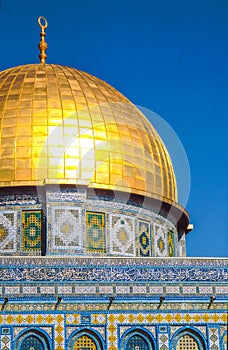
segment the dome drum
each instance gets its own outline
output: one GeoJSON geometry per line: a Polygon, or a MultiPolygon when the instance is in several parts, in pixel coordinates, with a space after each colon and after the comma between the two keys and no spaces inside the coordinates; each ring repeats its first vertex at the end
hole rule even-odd
{"type": "MultiPolygon", "coordinates": [[[[150,198],[146,198],[138,195],[126,196],[126,193],[90,189],[83,186],[48,185],[39,187],[33,187],[1,188],[0,228],[2,241],[0,254],[6,255],[43,255],[110,256],[177,256],[181,254],[179,247],[179,229],[174,217],[169,216],[169,213],[164,211],[164,204],[156,202],[150,198]]],[[[182,220],[180,209],[176,208],[179,213],[179,221],[182,220]]]]}

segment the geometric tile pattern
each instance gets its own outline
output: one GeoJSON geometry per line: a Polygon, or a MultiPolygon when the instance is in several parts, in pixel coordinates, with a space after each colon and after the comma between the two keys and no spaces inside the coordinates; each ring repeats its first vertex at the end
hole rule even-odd
{"type": "Polygon", "coordinates": [[[54,316],[56,316],[53,321],[53,316],[55,315],[49,315],[51,316],[51,319],[54,324],[54,330],[55,348],[57,350],[64,350],[65,348],[64,343],[65,345],[65,341],[64,322],[64,316],[60,314],[56,315],[54,316]]]}
{"type": "Polygon", "coordinates": [[[212,285],[208,285],[210,286],[199,286],[199,293],[202,294],[211,294],[213,293],[213,289],[212,285]]]}
{"type": "MultiPolygon", "coordinates": [[[[44,314],[40,313],[32,314],[13,314],[15,315],[10,314],[0,315],[0,324],[4,325],[12,325],[14,326],[23,325],[31,328],[35,326],[37,328],[40,324],[42,328],[45,326],[50,327],[51,325],[54,330],[53,334],[54,344],[55,345],[54,349],[59,350],[65,350],[64,343],[65,343],[64,322],[64,316],[57,313],[53,315],[52,311],[44,314]]],[[[38,347],[34,347],[35,349],[39,349],[38,347]]],[[[28,349],[30,350],[31,346],[28,349]]]]}
{"type": "Polygon", "coordinates": [[[130,287],[125,285],[124,285],[120,284],[122,285],[117,285],[116,288],[116,293],[125,294],[129,294],[130,292],[130,287]]]}
{"type": "Polygon", "coordinates": [[[45,286],[41,286],[40,289],[40,293],[42,294],[46,294],[46,295],[50,294],[54,294],[55,292],[55,288],[54,286],[44,285],[45,286]]]}
{"type": "Polygon", "coordinates": [[[17,212],[15,211],[10,210],[6,210],[4,211],[0,211],[0,253],[12,253],[16,251],[16,247],[17,227],[17,212]]]}
{"type": "Polygon", "coordinates": [[[175,251],[174,238],[174,234],[173,232],[169,230],[167,234],[168,244],[168,256],[170,257],[174,257],[175,255],[175,251]]]}
{"type": "Polygon", "coordinates": [[[99,285],[98,289],[99,291],[99,293],[112,294],[113,292],[113,286],[107,285],[99,285]]]}
{"type": "MultiPolygon", "coordinates": [[[[179,323],[189,325],[189,323],[198,324],[212,322],[226,322],[226,315],[221,313],[219,317],[220,321],[216,318],[209,314],[183,313],[166,313],[162,314],[160,313],[154,314],[148,313],[142,312],[144,313],[133,313],[125,314],[127,313],[111,314],[108,315],[108,328],[109,332],[108,339],[108,349],[116,350],[119,349],[117,340],[118,338],[118,328],[122,327],[121,324],[134,324],[135,327],[142,324],[165,324],[163,323],[174,324],[179,323]]],[[[169,338],[167,333],[159,333],[159,349],[166,350],[169,348],[168,343],[169,338]]],[[[183,349],[186,350],[186,348],[183,349]]]]}
{"type": "Polygon", "coordinates": [[[80,314],[74,314],[70,313],[72,314],[66,314],[66,323],[67,325],[76,324],[76,325],[80,324],[80,314]]]}
{"type": "Polygon", "coordinates": [[[91,317],[91,323],[94,324],[106,324],[106,315],[104,314],[97,313],[99,314],[92,314],[91,317]]]}
{"type": "Polygon", "coordinates": [[[163,294],[163,286],[158,285],[158,286],[152,284],[152,285],[149,286],[149,290],[150,294],[163,294]]]}
{"type": "Polygon", "coordinates": [[[89,285],[84,284],[80,285],[76,285],[75,288],[75,293],[82,294],[87,294],[96,293],[96,287],[93,285],[89,285]]]}
{"type": "MultiPolygon", "coordinates": [[[[116,202],[96,200],[87,198],[87,192],[83,193],[83,198],[80,193],[67,189],[62,190],[57,193],[46,192],[47,210],[47,249],[48,253],[61,254],[68,251],[71,254],[78,252],[87,256],[86,251],[97,252],[110,255],[110,243],[111,245],[111,254],[116,255],[124,255],[126,250],[126,256],[139,256],[146,257],[155,255],[154,240],[152,236],[154,226],[160,226],[164,228],[165,232],[165,237],[160,237],[159,246],[156,250],[158,256],[161,256],[168,239],[168,229],[173,233],[173,240],[170,233],[169,240],[169,246],[167,246],[167,255],[172,256],[175,247],[175,254],[178,255],[177,231],[171,222],[157,214],[152,216],[150,211],[142,208],[132,210],[131,205],[121,204],[116,202]],[[136,242],[128,247],[125,245],[124,235],[132,237],[132,234],[136,236],[136,242]],[[120,224],[120,217],[126,221],[125,225],[120,224]],[[94,213],[95,208],[99,210],[94,213]],[[134,224],[136,229],[134,233],[134,224]],[[136,251],[136,255],[132,253],[136,251]],[[162,238],[164,238],[165,245],[162,238]]],[[[9,254],[14,252],[18,254],[21,247],[22,255],[28,255],[40,255],[42,245],[39,238],[41,231],[41,221],[44,226],[40,205],[40,201],[43,194],[39,196],[32,194],[22,196],[14,195],[4,196],[3,202],[6,206],[1,206],[0,231],[0,253],[9,254]],[[13,223],[12,215],[15,211],[15,226],[13,223]],[[11,223],[5,219],[8,215],[11,223]],[[22,225],[18,225],[20,221],[23,221],[22,225]],[[10,233],[13,229],[15,234],[10,233]]],[[[45,240],[42,241],[45,246],[45,240]]]]}
{"type": "Polygon", "coordinates": [[[196,294],[196,286],[190,285],[191,286],[187,285],[189,286],[183,286],[183,289],[182,287],[183,294],[196,294]]]}
{"type": "Polygon", "coordinates": [[[162,350],[168,350],[169,348],[169,338],[167,333],[160,333],[158,336],[159,345],[159,349],[162,350]]]}
{"type": "Polygon", "coordinates": [[[8,284],[5,288],[5,293],[9,295],[10,294],[14,294],[16,295],[20,293],[20,286],[8,286],[8,284]]]}
{"type": "Polygon", "coordinates": [[[210,350],[219,350],[219,337],[218,328],[210,328],[209,331],[209,338],[210,350]]]}
{"type": "Polygon", "coordinates": [[[105,252],[106,245],[105,238],[105,213],[86,212],[86,221],[87,241],[87,251],[96,252],[105,252]]]}
{"type": "Polygon", "coordinates": [[[147,290],[146,286],[140,285],[133,285],[132,290],[133,294],[146,294],[147,290]]]}
{"type": "Polygon", "coordinates": [[[109,331],[107,344],[107,348],[113,350],[117,350],[118,348],[118,339],[117,330],[117,326],[118,320],[120,323],[124,323],[125,319],[125,315],[119,314],[121,315],[117,315],[112,314],[108,315],[108,322],[109,326],[108,327],[109,331]]]}
{"type": "Polygon", "coordinates": [[[155,256],[158,257],[163,257],[167,256],[167,241],[166,232],[164,228],[162,226],[158,225],[154,225],[154,242],[155,256]]]}
{"type": "Polygon", "coordinates": [[[224,286],[218,285],[220,286],[215,286],[215,290],[216,294],[225,294],[223,295],[228,294],[228,285],[224,286]]]}
{"type": "Polygon", "coordinates": [[[72,286],[70,285],[62,285],[64,286],[59,285],[58,288],[58,293],[61,294],[72,294],[72,286]]]}
{"type": "Polygon", "coordinates": [[[122,215],[120,216],[110,215],[110,252],[113,254],[129,256],[135,256],[135,234],[134,221],[132,217],[130,217],[122,215]]]}
{"type": "Polygon", "coordinates": [[[138,223],[139,250],[139,254],[137,255],[145,257],[146,256],[151,256],[151,244],[150,227],[150,223],[148,222],[139,220],[138,223]]]}
{"type": "Polygon", "coordinates": [[[77,249],[77,250],[82,248],[81,227],[80,223],[81,221],[81,209],[73,207],[53,207],[52,210],[52,240],[51,247],[54,251],[55,249],[68,250],[69,248],[73,249],[77,249]]]}
{"type": "MultiPolygon", "coordinates": [[[[135,327],[144,327],[150,331],[156,337],[155,327],[157,326],[159,349],[168,350],[168,327],[172,324],[172,330],[171,335],[178,330],[177,324],[185,325],[189,326],[190,324],[199,329],[203,323],[211,323],[219,325],[225,325],[227,321],[227,314],[218,312],[213,313],[205,311],[205,313],[187,312],[154,312],[154,313],[142,311],[143,312],[111,313],[107,315],[104,313],[93,313],[89,315],[91,327],[99,332],[98,327],[102,327],[103,339],[107,339],[107,349],[115,350],[119,350],[118,338],[132,325],[135,327]],[[108,327],[105,334],[104,326],[108,327]]],[[[80,324],[85,313],[79,314],[69,313],[65,315],[51,311],[43,313],[9,314],[0,315],[0,324],[5,327],[16,326],[15,332],[15,336],[19,336],[21,331],[25,326],[30,327],[37,327],[42,329],[49,328],[48,334],[54,337],[54,349],[64,350],[65,339],[64,324],[68,325],[69,330],[66,334],[69,336],[80,324]],[[52,326],[53,332],[49,331],[52,326]]],[[[218,329],[216,325],[209,329],[210,350],[219,350],[218,333],[218,329]]],[[[185,350],[187,345],[191,345],[190,349],[197,349],[197,345],[193,337],[182,338],[179,341],[178,345],[180,349],[185,350]]],[[[124,344],[145,347],[147,344],[143,338],[132,338],[132,345],[128,337],[129,343],[124,344]]],[[[76,346],[85,345],[85,339],[83,337],[76,346]]],[[[93,341],[88,340],[86,344],[89,349],[93,345],[93,341]]],[[[91,304],[91,311],[94,306],[91,304]]],[[[6,337],[3,342],[7,342],[6,337]]]]}
{"type": "Polygon", "coordinates": [[[3,350],[10,350],[11,348],[11,340],[10,335],[2,334],[0,338],[0,349],[3,350]]]}
{"type": "Polygon", "coordinates": [[[26,252],[29,251],[39,251],[41,248],[41,210],[32,211],[22,211],[22,250],[26,252]]]}
{"type": "Polygon", "coordinates": [[[166,288],[166,293],[169,294],[167,293],[174,294],[179,294],[180,289],[179,286],[180,285],[167,285],[166,288]]]}

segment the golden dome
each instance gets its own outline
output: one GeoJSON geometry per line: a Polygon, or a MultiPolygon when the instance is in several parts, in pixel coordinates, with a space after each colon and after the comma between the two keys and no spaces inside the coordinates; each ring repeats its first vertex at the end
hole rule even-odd
{"type": "Polygon", "coordinates": [[[31,64],[17,67],[0,72],[0,186],[28,186],[50,184],[77,184],[95,188],[124,191],[156,198],[162,198],[169,202],[177,200],[175,177],[170,158],[164,145],[154,128],[140,111],[125,97],[115,89],[103,81],[87,73],[71,68],[58,65],[42,64],[31,64]]]}

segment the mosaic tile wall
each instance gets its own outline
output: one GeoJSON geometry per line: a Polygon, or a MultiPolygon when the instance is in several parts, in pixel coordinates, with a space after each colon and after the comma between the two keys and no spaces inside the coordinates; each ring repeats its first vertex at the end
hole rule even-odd
{"type": "Polygon", "coordinates": [[[170,257],[174,257],[175,255],[175,249],[174,236],[174,232],[170,231],[168,231],[167,236],[167,242],[168,256],[170,257]]]}
{"type": "Polygon", "coordinates": [[[12,196],[3,199],[0,204],[0,254],[31,255],[41,255],[41,245],[47,246],[46,255],[64,255],[68,254],[77,255],[104,255],[137,256],[147,257],[152,256],[162,257],[169,256],[180,256],[183,252],[185,243],[181,238],[179,246],[177,230],[172,222],[152,211],[114,201],[108,201],[97,199],[86,199],[86,191],[69,192],[52,191],[46,192],[46,216],[41,210],[41,201],[39,197],[30,195],[12,196]],[[47,231],[46,237],[42,235],[47,231]]]}
{"type": "Polygon", "coordinates": [[[17,349],[28,335],[30,344],[32,344],[32,333],[46,340],[47,345],[44,349],[63,350],[71,349],[75,343],[82,344],[79,340],[80,336],[89,337],[99,344],[101,349],[121,350],[127,340],[129,344],[140,342],[140,335],[149,342],[156,344],[158,350],[167,350],[171,348],[181,333],[194,331],[204,343],[208,345],[208,349],[220,350],[225,343],[227,318],[226,309],[226,303],[228,299],[228,268],[227,259],[219,259],[155,258],[151,259],[145,258],[122,257],[116,258],[98,258],[28,257],[1,257],[0,262],[0,290],[2,297],[7,297],[8,301],[0,312],[0,335],[1,349],[17,349]],[[211,295],[216,295],[216,300],[209,310],[208,307],[211,295]],[[165,302],[159,307],[160,295],[165,296],[165,302]],[[114,302],[109,306],[110,296],[115,296],[114,302]],[[57,296],[62,296],[61,301],[57,305],[57,296]],[[135,335],[134,339],[128,337],[135,335]]]}
{"type": "Polygon", "coordinates": [[[37,196],[29,194],[19,195],[15,194],[5,196],[1,194],[0,207],[0,255],[41,255],[41,227],[42,223],[41,216],[41,205],[37,196]]]}
{"type": "Polygon", "coordinates": [[[119,216],[115,215],[111,215],[110,218],[110,252],[114,255],[134,256],[136,255],[135,246],[135,236],[134,219],[131,217],[123,215],[119,216]]]}
{"type": "Polygon", "coordinates": [[[11,329],[7,327],[1,327],[0,334],[0,349],[5,350],[10,350],[11,348],[11,329]]]}
{"type": "Polygon", "coordinates": [[[86,212],[86,233],[87,231],[86,240],[86,251],[89,252],[100,252],[105,253],[106,251],[106,240],[105,219],[105,214],[103,213],[90,212],[86,212]]]}
{"type": "Polygon", "coordinates": [[[150,222],[142,220],[139,220],[138,223],[138,233],[139,249],[139,253],[136,255],[144,257],[149,256],[153,256],[152,245],[152,240],[151,227],[150,222]]]}
{"type": "Polygon", "coordinates": [[[173,298],[187,301],[192,298],[204,300],[206,304],[212,295],[222,302],[228,294],[228,266],[226,259],[179,259],[155,258],[151,259],[145,258],[82,258],[68,258],[44,257],[35,259],[31,257],[10,258],[6,257],[0,259],[0,292],[2,296],[19,299],[22,295],[29,298],[35,295],[39,297],[47,295],[55,298],[57,294],[67,298],[88,299],[101,298],[112,295],[118,297],[135,297],[139,300],[145,300],[153,302],[161,296],[165,294],[167,301],[173,298]]]}
{"type": "Polygon", "coordinates": [[[22,221],[21,219],[22,225],[21,237],[22,243],[22,251],[26,251],[24,252],[31,251],[36,251],[40,252],[41,248],[41,227],[42,223],[41,214],[41,210],[27,211],[23,210],[22,213],[22,221]]]}
{"type": "Polygon", "coordinates": [[[12,210],[4,210],[0,211],[0,253],[15,253],[16,251],[17,228],[17,212],[12,210]]]}
{"type": "Polygon", "coordinates": [[[81,220],[81,208],[74,207],[70,206],[57,206],[51,208],[51,212],[49,216],[49,210],[48,215],[49,233],[51,229],[51,244],[50,251],[60,251],[82,250],[82,243],[81,220]]]}
{"type": "Polygon", "coordinates": [[[79,313],[51,311],[48,313],[37,312],[29,313],[15,313],[0,315],[0,333],[1,349],[16,349],[23,344],[24,339],[33,335],[39,334],[39,336],[47,345],[45,349],[62,350],[72,349],[72,347],[80,337],[84,337],[88,336],[102,346],[96,348],[98,349],[117,350],[125,349],[126,340],[131,338],[131,342],[135,342],[137,336],[143,335],[144,339],[150,344],[154,344],[160,350],[174,349],[178,339],[185,334],[193,335],[206,347],[211,350],[225,349],[224,341],[227,336],[226,324],[227,320],[227,316],[225,312],[191,312],[187,313],[183,312],[156,312],[150,313],[142,311],[140,312],[135,311],[131,312],[122,310],[122,312],[85,312],[79,313]]]}

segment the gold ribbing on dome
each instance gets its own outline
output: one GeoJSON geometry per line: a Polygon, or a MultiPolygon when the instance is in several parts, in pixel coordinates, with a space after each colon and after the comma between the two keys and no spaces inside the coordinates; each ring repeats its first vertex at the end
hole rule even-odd
{"type": "Polygon", "coordinates": [[[46,51],[48,47],[47,43],[45,41],[45,36],[46,34],[44,30],[48,27],[48,23],[46,19],[42,16],[41,15],[38,19],[38,23],[41,29],[40,35],[41,39],[40,44],[39,42],[38,47],[40,51],[39,57],[40,61],[40,63],[45,63],[47,58],[46,51]]]}

